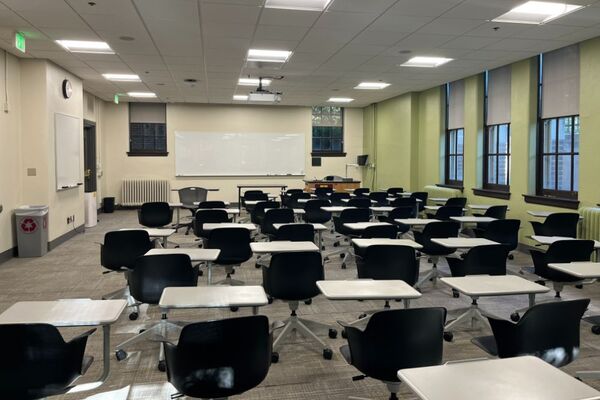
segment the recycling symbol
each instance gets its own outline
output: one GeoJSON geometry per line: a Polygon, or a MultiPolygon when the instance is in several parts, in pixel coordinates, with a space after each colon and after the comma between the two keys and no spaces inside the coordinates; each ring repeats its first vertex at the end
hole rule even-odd
{"type": "Polygon", "coordinates": [[[21,230],[25,233],[33,233],[37,229],[37,225],[34,219],[30,218],[25,218],[21,220],[20,225],[21,230]]]}

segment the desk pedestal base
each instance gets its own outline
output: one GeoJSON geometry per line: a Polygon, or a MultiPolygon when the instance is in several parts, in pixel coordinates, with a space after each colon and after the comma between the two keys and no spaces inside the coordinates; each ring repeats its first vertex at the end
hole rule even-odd
{"type": "Polygon", "coordinates": [[[477,298],[472,298],[472,303],[470,307],[462,314],[453,321],[449,323],[445,326],[445,330],[449,331],[456,326],[464,322],[470,322],[471,328],[474,328],[475,321],[481,322],[484,326],[487,325],[487,321],[483,316],[478,306],[477,298]]]}

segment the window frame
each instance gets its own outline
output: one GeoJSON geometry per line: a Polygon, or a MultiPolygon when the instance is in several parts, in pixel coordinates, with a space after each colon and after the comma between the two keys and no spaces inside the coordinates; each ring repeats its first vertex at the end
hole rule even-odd
{"type": "MultiPolygon", "coordinates": [[[[161,157],[168,156],[168,134],[166,121],[165,123],[147,122],[131,122],[131,103],[128,103],[128,135],[129,147],[127,155],[132,157],[139,156],[154,156],[161,157]],[[164,126],[164,150],[160,150],[156,148],[156,142],[153,149],[133,149],[132,146],[133,142],[132,131],[132,127],[135,123],[135,125],[141,124],[144,125],[148,124],[153,125],[154,134],[156,140],[156,126],[164,126]]],[[[166,119],[166,103],[165,106],[165,121],[166,119]]]]}
{"type": "Polygon", "coordinates": [[[311,156],[318,157],[343,157],[347,155],[344,149],[345,143],[345,107],[329,106],[312,106],[311,109],[311,156]],[[315,150],[313,146],[314,134],[314,130],[315,126],[313,125],[312,120],[314,113],[314,108],[321,108],[324,107],[336,107],[340,109],[341,123],[342,121],[341,130],[341,150],[335,150],[331,149],[327,150],[315,150]]]}
{"type": "Polygon", "coordinates": [[[510,170],[511,148],[511,127],[510,123],[503,124],[485,125],[483,164],[483,189],[505,192],[510,192],[510,170]],[[499,169],[499,161],[500,157],[507,157],[507,177],[506,184],[502,184],[498,183],[499,169]],[[507,126],[507,152],[503,153],[499,151],[500,136],[498,132],[501,126],[507,126]],[[496,158],[496,183],[490,182],[489,163],[490,158],[496,158]],[[490,137],[492,128],[496,128],[496,152],[492,153],[490,151],[490,137]]]}
{"type": "MultiPolygon", "coordinates": [[[[464,128],[458,128],[454,129],[446,129],[445,140],[446,145],[445,156],[445,184],[451,186],[462,187],[464,182],[464,128]],[[462,169],[461,173],[463,180],[454,179],[450,179],[450,163],[452,157],[456,158],[456,161],[460,158],[462,159],[462,169]],[[456,149],[454,153],[450,153],[450,147],[451,137],[452,133],[455,133],[454,142],[455,140],[454,147],[456,149]],[[462,152],[458,152],[458,136],[459,132],[462,133],[462,152]]],[[[455,166],[454,176],[457,177],[458,175],[458,162],[456,162],[455,166]]]]}

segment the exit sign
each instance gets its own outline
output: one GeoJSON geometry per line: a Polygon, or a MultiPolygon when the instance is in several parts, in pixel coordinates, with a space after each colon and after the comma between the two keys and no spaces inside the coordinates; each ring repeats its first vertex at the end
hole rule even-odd
{"type": "Polygon", "coordinates": [[[119,94],[115,94],[114,96],[114,100],[113,100],[115,104],[119,104],[119,94]]]}
{"type": "Polygon", "coordinates": [[[26,40],[24,35],[18,32],[16,32],[15,35],[15,48],[24,53],[26,50],[26,40]]]}

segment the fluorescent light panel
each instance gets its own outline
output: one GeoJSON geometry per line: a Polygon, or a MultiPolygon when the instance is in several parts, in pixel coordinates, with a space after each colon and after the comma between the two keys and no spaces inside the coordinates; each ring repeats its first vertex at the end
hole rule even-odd
{"type": "Polygon", "coordinates": [[[249,49],[248,53],[247,60],[254,62],[266,62],[283,63],[288,60],[292,53],[291,51],[277,50],[249,49]]]}
{"type": "Polygon", "coordinates": [[[337,97],[332,97],[328,99],[328,102],[341,103],[349,103],[355,100],[351,98],[337,97]]]}
{"type": "Polygon", "coordinates": [[[355,89],[368,90],[380,90],[386,88],[391,85],[389,83],[381,82],[361,82],[360,84],[353,88],[355,89]]]}
{"type": "Polygon", "coordinates": [[[102,76],[106,79],[111,81],[124,82],[141,82],[141,80],[138,75],[134,74],[120,74],[108,73],[106,74],[102,74],[102,76]]]}
{"type": "Polygon", "coordinates": [[[412,58],[399,66],[410,67],[435,68],[454,60],[450,58],[436,57],[417,56],[412,58]]]}
{"type": "Polygon", "coordinates": [[[315,11],[321,12],[325,10],[332,0],[266,0],[265,4],[265,8],[285,9],[290,10],[315,11]]]}
{"type": "MultiPolygon", "coordinates": [[[[238,85],[243,86],[258,86],[259,84],[259,79],[257,78],[239,78],[238,85]]],[[[273,82],[269,79],[262,79],[262,85],[264,86],[268,86],[273,82]]]]}
{"type": "Polygon", "coordinates": [[[233,98],[233,100],[238,101],[246,101],[248,100],[248,96],[246,95],[234,95],[233,98]]]}
{"type": "Polygon", "coordinates": [[[114,52],[106,42],[96,41],[65,40],[56,40],[57,45],[58,44],[68,51],[74,53],[83,53],[106,54],[114,54],[114,52]]]}
{"type": "Polygon", "coordinates": [[[584,7],[580,5],[573,5],[562,3],[535,1],[529,1],[512,9],[508,12],[492,20],[495,22],[511,23],[532,24],[541,25],[576,11],[584,7]]]}
{"type": "Polygon", "coordinates": [[[129,92],[126,94],[130,97],[139,98],[155,98],[157,97],[155,93],[151,92],[129,92]]]}

